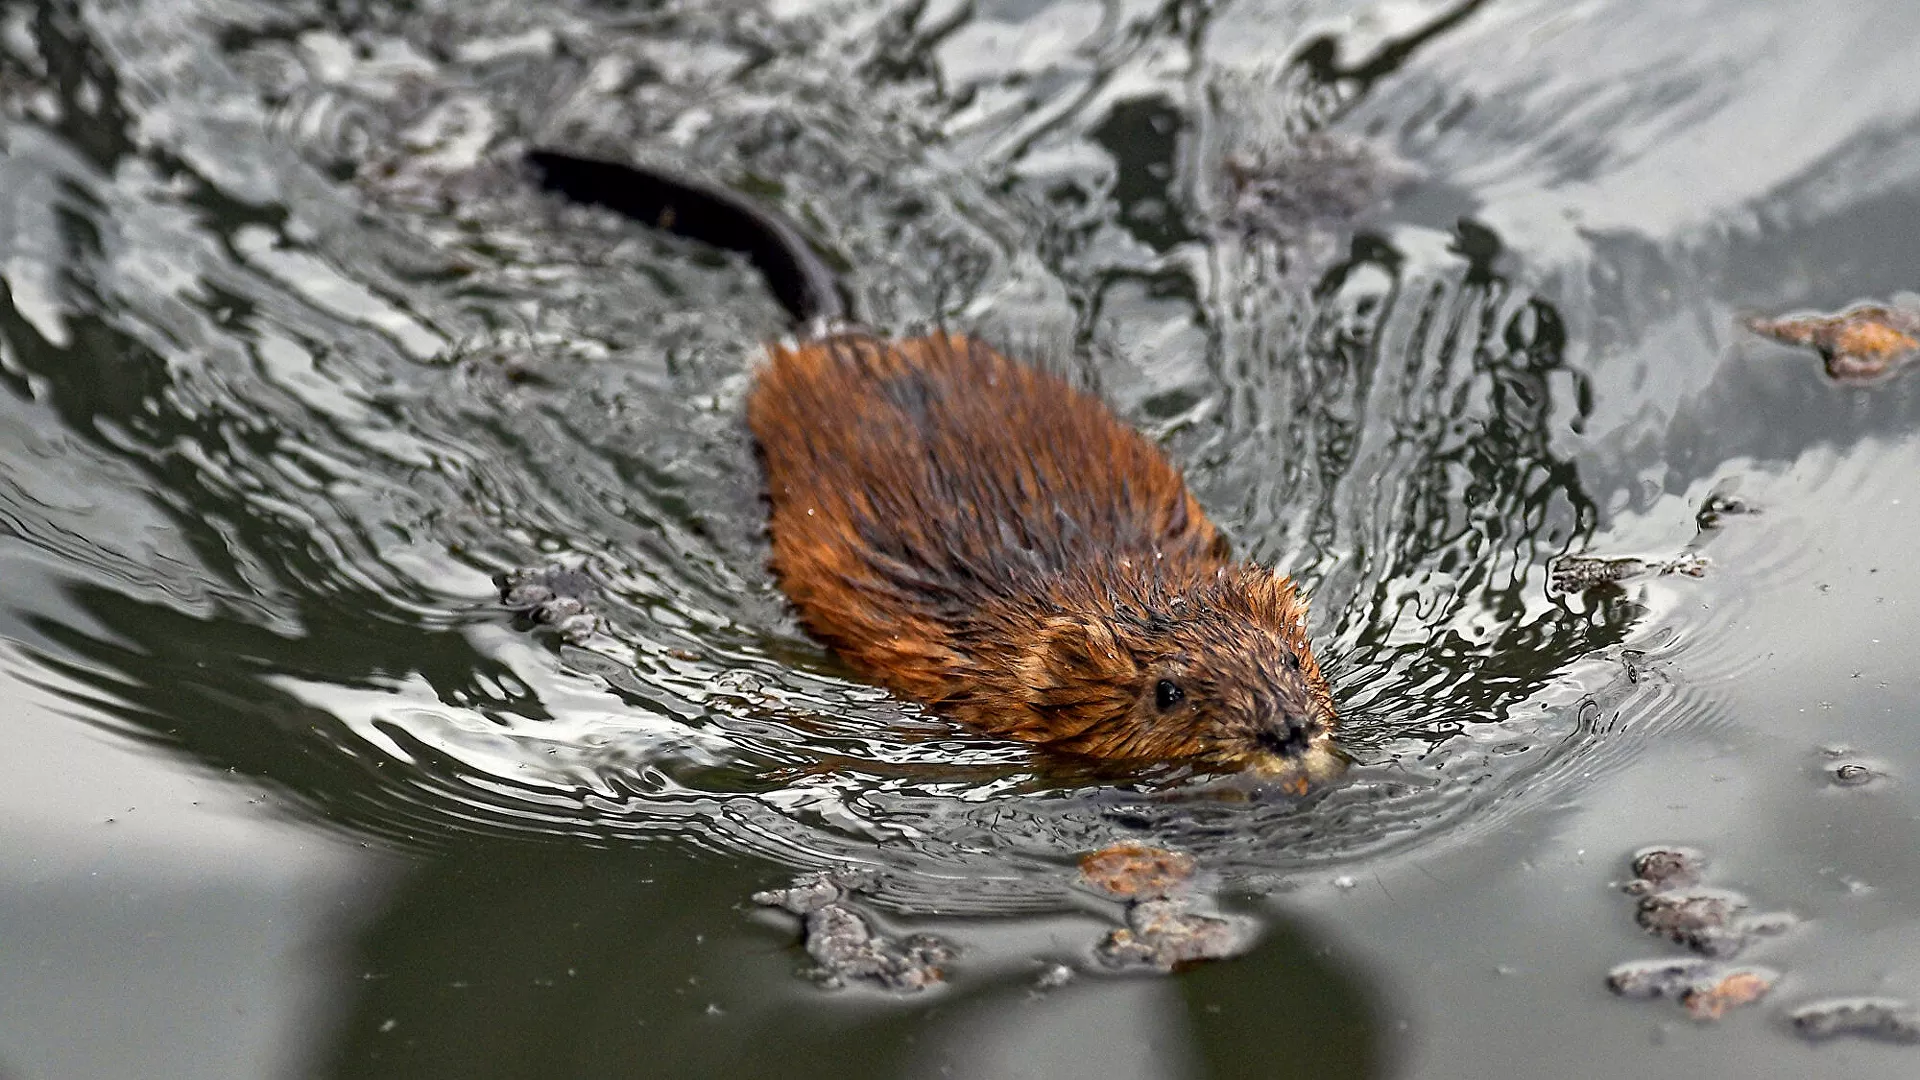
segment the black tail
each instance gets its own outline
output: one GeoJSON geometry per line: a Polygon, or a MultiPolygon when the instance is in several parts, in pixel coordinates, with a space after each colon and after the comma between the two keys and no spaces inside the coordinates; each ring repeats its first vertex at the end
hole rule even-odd
{"type": "Polygon", "coordinates": [[[578,202],[602,205],[657,229],[745,255],[760,270],[776,298],[799,325],[845,319],[847,308],[837,277],[797,226],[783,216],[732,191],[653,169],[538,149],[527,155],[543,186],[578,202]]]}

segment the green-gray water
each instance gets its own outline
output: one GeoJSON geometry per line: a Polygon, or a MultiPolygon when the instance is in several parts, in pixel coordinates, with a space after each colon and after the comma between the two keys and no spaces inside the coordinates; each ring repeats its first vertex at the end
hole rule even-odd
{"type": "Polygon", "coordinates": [[[11,1],[0,9],[0,777],[0,1077],[1183,1077],[1914,1076],[1920,1048],[1855,1037],[1810,1044],[1785,1021],[1803,1003],[1863,994],[1920,1003],[1920,667],[1909,658],[1920,532],[1920,405],[1910,373],[1856,386],[1740,329],[1740,315],[1918,301],[1920,7],[1799,2],[1342,4],[1333,0],[663,0],[659,3],[11,1]],[[845,676],[796,626],[766,577],[756,467],[739,416],[753,355],[781,315],[746,266],[536,194],[514,162],[535,141],[668,164],[751,191],[799,219],[843,265],[859,310],[879,328],[965,327],[1068,371],[1164,445],[1240,550],[1305,582],[1360,766],[1345,785],[1308,803],[1072,782],[1034,770],[1019,749],[948,730],[845,676]],[[1681,953],[1635,926],[1627,857],[1659,842],[1703,849],[1710,883],[1799,921],[1738,957],[1783,973],[1768,997],[1712,1023],[1606,990],[1614,964],[1681,953]],[[1125,839],[1192,852],[1209,899],[1261,933],[1249,954],[1169,976],[1107,973],[1092,952],[1120,911],[1077,881],[1080,854],[1125,839]],[[873,875],[859,908],[884,931],[937,933],[959,947],[945,986],[915,996],[813,985],[791,921],[747,900],[808,870],[853,865],[873,875]],[[502,608],[495,575],[553,564],[585,570],[600,631],[574,645],[502,608]],[[1555,558],[1705,557],[1706,567],[1570,598],[1547,587],[1555,558]]]}

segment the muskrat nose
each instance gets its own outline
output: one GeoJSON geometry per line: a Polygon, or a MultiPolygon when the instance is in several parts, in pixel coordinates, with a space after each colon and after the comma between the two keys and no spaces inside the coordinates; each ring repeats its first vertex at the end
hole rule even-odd
{"type": "Polygon", "coordinates": [[[1311,742],[1312,734],[1307,723],[1299,721],[1284,721],[1275,725],[1260,727],[1255,736],[1255,741],[1262,749],[1287,757],[1298,757],[1307,750],[1311,742]]]}

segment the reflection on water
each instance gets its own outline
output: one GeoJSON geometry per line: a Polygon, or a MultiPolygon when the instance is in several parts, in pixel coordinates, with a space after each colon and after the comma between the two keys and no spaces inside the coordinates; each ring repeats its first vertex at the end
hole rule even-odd
{"type": "Polygon", "coordinates": [[[1367,1029],[1365,994],[1304,940],[1283,931],[1261,949],[1264,964],[1224,967],[1191,980],[1083,978],[1043,993],[1034,990],[1035,956],[1059,952],[1059,939],[1088,936],[1096,921],[1084,917],[1031,920],[1013,933],[967,936],[968,976],[932,1003],[900,1002],[872,1010],[820,1010],[819,992],[790,977],[794,961],[779,932],[708,938],[704,913],[726,908],[765,877],[765,870],[737,863],[690,859],[659,848],[602,852],[483,844],[451,850],[407,881],[376,926],[359,941],[350,965],[362,972],[329,1075],[421,1077],[584,1075],[645,1061],[652,1075],[1015,1075],[1044,1067],[1051,1075],[1239,1075],[1247,1036],[1298,1046],[1297,1059],[1320,1075],[1370,1075],[1380,1053],[1367,1029]],[[635,978],[635,972],[671,972],[671,977],[635,978]]]}
{"type": "MultiPolygon", "coordinates": [[[[117,671],[94,705],[207,761],[275,780],[327,822],[430,847],[461,831],[614,837],[663,832],[800,866],[876,862],[896,904],[996,910],[1068,904],[1071,856],[1125,834],[1198,851],[1225,873],[1259,878],[1397,845],[1484,802],[1450,776],[1494,770],[1509,781],[1584,749],[1578,710],[1534,698],[1579,658],[1622,639],[1631,609],[1577,615],[1544,602],[1540,567],[1591,532],[1593,508],[1547,429],[1581,413],[1558,314],[1497,272],[1498,239],[1466,224],[1439,258],[1416,263],[1384,236],[1364,238],[1306,294],[1272,244],[1180,210],[1182,82],[1135,39],[1184,27],[1194,59],[1204,56],[1205,13],[1175,9],[1087,32],[1108,50],[1078,80],[1146,79],[1143,89],[1108,101],[1059,87],[1004,166],[1079,155],[1053,178],[1115,212],[1036,260],[1019,251],[1008,214],[947,170],[938,203],[901,212],[912,187],[843,175],[912,152],[928,177],[943,165],[901,142],[894,98],[855,127],[769,111],[756,92],[807,87],[803,112],[851,108],[853,87],[806,82],[804,68],[834,33],[780,55],[735,55],[738,39],[767,29],[696,14],[665,16],[582,60],[576,22],[492,36],[484,14],[452,59],[437,59],[432,19],[331,28],[259,14],[160,30],[166,12],[137,5],[42,21],[28,32],[48,68],[116,74],[60,83],[46,111],[127,131],[115,149],[72,161],[57,124],[27,127],[10,168],[35,181],[19,215],[57,259],[3,311],[11,364],[77,437],[138,472],[133,485],[176,540],[172,579],[145,590],[79,581],[69,591],[91,626],[47,618],[36,628],[70,672],[117,671]],[[840,677],[786,617],[761,572],[754,469],[735,416],[754,339],[775,324],[735,265],[706,265],[602,215],[544,205],[502,159],[517,135],[611,139],[670,81],[646,63],[678,35],[712,44],[742,96],[713,110],[699,140],[730,148],[712,163],[796,177],[772,195],[835,184],[878,193],[866,206],[798,207],[849,260],[868,311],[935,312],[949,285],[887,295],[926,265],[981,268],[973,291],[1064,295],[1095,355],[1125,341],[1124,359],[1088,375],[1153,419],[1244,547],[1309,583],[1340,679],[1353,747],[1377,765],[1312,807],[1088,787],[1034,772],[1017,748],[957,736],[840,677]],[[604,632],[580,647],[521,636],[485,596],[491,574],[548,561],[581,566],[597,584],[604,632]],[[155,62],[225,42],[208,64],[155,62]],[[1150,292],[1120,308],[1128,281],[1150,292]]],[[[1474,5],[1386,41],[1351,71],[1317,38],[1270,88],[1275,100],[1327,91],[1346,103],[1474,5]]]]}
{"type": "MultiPolygon", "coordinates": [[[[184,547],[177,588],[153,594],[75,583],[75,598],[110,635],[47,622],[43,635],[89,668],[124,673],[104,710],[172,736],[201,759],[274,778],[332,822],[417,843],[464,829],[612,837],[654,831],[806,865],[880,863],[887,897],[951,911],[1068,904],[1070,856],[1125,833],[1200,851],[1222,870],[1255,878],[1399,844],[1484,802],[1449,776],[1493,770],[1516,778],[1584,748],[1578,711],[1531,700],[1576,659],[1619,640],[1631,611],[1574,616],[1542,599],[1540,567],[1592,529],[1592,508],[1547,427],[1579,407],[1557,312],[1500,277],[1495,236],[1464,224],[1445,260],[1416,266],[1386,238],[1368,238],[1315,285],[1312,319],[1274,319],[1305,300],[1273,248],[1195,219],[1179,227],[1179,82],[1107,103],[1053,90],[1062,110],[1010,160],[1098,153],[1099,175],[1067,174],[1118,215],[1035,264],[963,175],[947,175],[942,206],[840,208],[903,224],[866,262],[864,221],[817,221],[830,243],[844,236],[868,310],[890,311],[867,265],[980,264],[988,280],[1040,277],[1044,293],[1094,297],[1080,340],[1141,340],[1093,378],[1152,417],[1251,553],[1290,566],[1315,594],[1359,754],[1380,764],[1317,805],[1171,798],[1033,774],[1018,750],[902,721],[899,705],[841,679],[791,625],[760,572],[753,466],[734,417],[756,329],[732,326],[738,267],[703,268],[602,215],[543,206],[493,150],[515,136],[632,123],[633,103],[592,87],[603,62],[629,71],[606,90],[661,90],[626,50],[745,29],[672,16],[583,67],[536,34],[466,50],[483,60],[434,64],[418,40],[426,22],[340,32],[268,21],[230,34],[219,66],[145,67],[126,46],[162,15],[136,7],[90,16],[91,30],[41,44],[144,80],[136,97],[170,134],[135,160],[71,165],[24,210],[65,254],[40,312],[12,298],[12,362],[82,431],[131,461],[184,547]],[[515,636],[481,591],[486,574],[549,561],[582,565],[600,587],[607,635],[550,654],[515,636]],[[386,140],[302,140],[276,124],[291,102],[388,127],[386,140]],[[287,202],[254,204],[233,177],[286,172],[287,202]],[[544,58],[545,111],[498,95],[544,58]],[[1150,274],[1153,301],[1116,308],[1116,289],[1150,274]],[[212,101],[222,130],[252,124],[255,137],[225,138],[211,170],[212,101]],[[1461,731],[1505,723],[1498,758],[1461,731]],[[973,258],[925,259],[940,232],[973,258]],[[172,600],[188,580],[208,598],[197,608],[172,600]],[[74,246],[75,212],[97,240],[74,246]],[[1215,276],[1191,260],[1212,247],[1215,276]]],[[[759,168],[821,179],[905,149],[882,115],[820,147],[788,139],[759,168]]],[[[1272,89],[1301,95],[1312,76],[1351,96],[1437,30],[1430,27],[1382,45],[1364,80],[1330,61],[1321,37],[1272,89]]],[[[707,128],[777,123],[748,91],[800,79],[805,50],[732,71],[747,95],[707,128]]],[[[1083,80],[1157,65],[1120,42],[1083,80]]]]}
{"type": "Polygon", "coordinates": [[[751,1067],[864,1038],[872,1075],[1033,1059],[1047,1031],[1103,1072],[1234,1074],[1236,1039],[1313,1048],[1328,1075],[1383,1069],[1376,988],[1281,921],[1250,960],[1156,983],[1087,979],[1028,1009],[1033,959],[1091,941],[1110,914],[1075,885],[1074,857],[1121,837],[1192,850],[1226,895],[1280,896],[1385,859],[1460,850],[1592,797],[1658,734],[1710,738],[1733,723],[1712,679],[1752,673],[1758,661],[1725,646],[1741,589],[1805,581],[1815,562],[1756,532],[1708,537],[1709,577],[1572,600],[1547,595],[1547,564],[1565,553],[1667,555],[1691,539],[1694,510],[1730,475],[1824,477],[1863,500],[1885,481],[1860,462],[1913,427],[1911,380],[1853,395],[1742,356],[1724,308],[1838,305],[1805,284],[1856,260],[1877,295],[1913,286],[1898,221],[1911,203],[1911,85],[1863,59],[1852,108],[1769,135],[1771,156],[1738,142],[1778,89],[1751,86],[1752,53],[1827,73],[1831,55],[1781,44],[1803,6],[1625,16],[1619,5],[1454,4],[1336,12],[1297,0],[711,4],[294,4],[46,1],[1,12],[0,527],[10,574],[0,626],[86,722],[163,756],[265,783],[303,821],[422,860],[357,948],[366,968],[336,1072],[567,1060],[570,1047],[718,1067],[706,1004],[751,1067]],[[535,195],[511,164],[528,140],[684,165],[775,202],[819,235],[878,327],[982,326],[1091,385],[1167,447],[1241,551],[1303,579],[1360,766],[1347,784],[1301,803],[1175,783],[1094,781],[1036,767],[1020,749],[957,733],[852,680],[798,630],[765,576],[757,470],[739,418],[751,355],[780,315],[744,266],[535,195]],[[971,938],[952,1025],[931,1033],[916,1006],[823,1022],[773,928],[746,954],[703,959],[675,937],[792,871],[847,862],[877,867],[876,917],[1028,912],[971,938]],[[600,630],[578,644],[517,625],[496,600],[497,574],[555,564],[583,570],[600,630]],[[637,977],[695,969],[722,994],[637,977]]]}

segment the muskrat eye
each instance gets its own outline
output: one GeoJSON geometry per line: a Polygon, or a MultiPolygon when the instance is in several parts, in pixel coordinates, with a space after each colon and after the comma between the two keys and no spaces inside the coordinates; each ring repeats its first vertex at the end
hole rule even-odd
{"type": "Polygon", "coordinates": [[[1160,679],[1156,685],[1155,690],[1157,708],[1164,710],[1169,709],[1184,699],[1184,692],[1179,685],[1168,679],[1160,679]]]}

